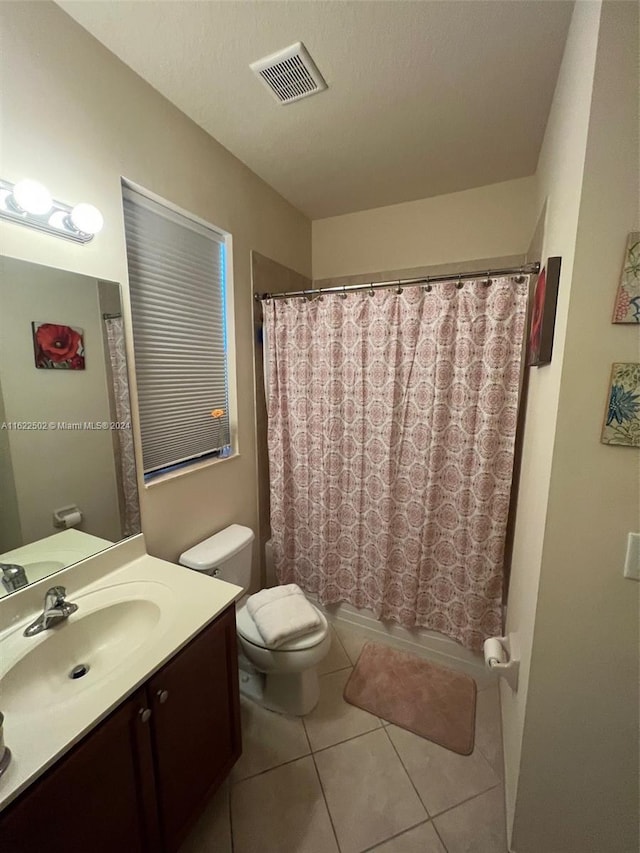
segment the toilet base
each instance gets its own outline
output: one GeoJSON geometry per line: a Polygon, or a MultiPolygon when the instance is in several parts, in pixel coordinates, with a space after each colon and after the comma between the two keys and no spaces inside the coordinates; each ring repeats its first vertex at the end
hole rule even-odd
{"type": "Polygon", "coordinates": [[[301,672],[284,674],[274,673],[265,674],[258,671],[244,656],[239,655],[239,675],[240,693],[263,707],[278,713],[297,716],[303,716],[311,712],[317,704],[320,694],[318,675],[315,667],[301,672]]]}

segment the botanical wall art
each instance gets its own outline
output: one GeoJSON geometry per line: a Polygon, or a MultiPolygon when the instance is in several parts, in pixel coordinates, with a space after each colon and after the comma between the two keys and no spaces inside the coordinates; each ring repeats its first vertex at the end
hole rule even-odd
{"type": "Polygon", "coordinates": [[[535,287],[529,341],[527,365],[532,366],[542,366],[551,362],[556,310],[561,263],[561,257],[549,257],[546,266],[540,271],[535,287]]]}
{"type": "Polygon", "coordinates": [[[610,386],[609,399],[602,435],[602,442],[606,444],[631,446],[640,447],[640,363],[613,363],[610,386]]]}
{"type": "Polygon", "coordinates": [[[83,330],[78,328],[65,325],[33,321],[32,325],[36,368],[56,369],[85,370],[85,363],[83,330]]]}
{"type": "Polygon", "coordinates": [[[620,282],[615,303],[613,321],[615,323],[640,323],[640,232],[632,232],[628,236],[620,282]]]}

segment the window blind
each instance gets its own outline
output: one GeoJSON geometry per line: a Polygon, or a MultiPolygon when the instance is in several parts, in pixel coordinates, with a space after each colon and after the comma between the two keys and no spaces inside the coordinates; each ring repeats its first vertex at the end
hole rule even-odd
{"type": "Polygon", "coordinates": [[[225,320],[225,239],[216,232],[150,199],[127,186],[123,186],[123,202],[144,471],[145,475],[225,449],[230,445],[225,320]],[[224,413],[219,418],[211,417],[216,408],[224,413]]]}

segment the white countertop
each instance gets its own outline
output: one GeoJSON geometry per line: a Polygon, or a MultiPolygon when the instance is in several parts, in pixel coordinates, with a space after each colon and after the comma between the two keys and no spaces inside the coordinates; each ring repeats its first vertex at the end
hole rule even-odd
{"type": "MultiPolygon", "coordinates": [[[[146,584],[161,602],[162,615],[151,639],[120,661],[96,683],[69,682],[80,687],[56,714],[55,709],[34,708],[33,712],[19,714],[3,709],[0,682],[0,709],[5,713],[4,732],[5,743],[12,753],[11,763],[0,780],[0,811],[143,683],[193,637],[235,600],[241,591],[239,587],[147,555],[144,549],[144,537],[140,535],[0,600],[0,679],[15,662],[16,649],[25,654],[39,642],[46,642],[48,631],[31,638],[22,638],[22,631],[41,611],[44,593],[53,583],[67,587],[67,600],[73,602],[76,597],[89,596],[96,591],[127,584],[132,597],[143,597],[146,584]]],[[[83,615],[80,610],[69,618],[69,622],[83,615]]],[[[65,623],[52,630],[64,631],[65,623]]]]}
{"type": "MultiPolygon", "coordinates": [[[[96,554],[114,545],[114,542],[73,529],[68,529],[0,554],[0,562],[20,565],[24,567],[29,583],[34,583],[53,573],[96,554]]],[[[0,584],[0,598],[8,593],[0,584]]]]}

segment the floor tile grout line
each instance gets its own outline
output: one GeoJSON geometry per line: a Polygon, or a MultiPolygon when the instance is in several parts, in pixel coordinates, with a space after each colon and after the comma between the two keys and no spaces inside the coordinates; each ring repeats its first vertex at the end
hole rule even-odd
{"type": "Polygon", "coordinates": [[[327,676],[334,675],[338,672],[343,672],[348,669],[352,670],[356,667],[350,663],[348,665],[332,671],[319,674],[319,681],[327,677],[327,676]]]}
{"type": "MultiPolygon", "coordinates": [[[[381,846],[388,843],[417,828],[431,822],[429,818],[428,818],[406,828],[384,840],[378,842],[374,845],[366,848],[359,853],[375,853],[375,850],[381,846]]],[[[447,853],[446,849],[444,853],[447,853]]]]}
{"type": "Polygon", "coordinates": [[[329,805],[320,774],[314,755],[312,752],[311,756],[322,794],[325,805],[334,836],[339,853],[342,851],[329,805]]]}
{"type": "Polygon", "coordinates": [[[432,821],[434,821],[443,815],[481,796],[502,786],[502,780],[499,783],[491,786],[461,801],[455,805],[449,807],[438,813],[433,815],[432,821]]]}
{"type": "MultiPolygon", "coordinates": [[[[428,816],[427,820],[424,820],[419,823],[425,823],[429,820],[433,821],[450,811],[466,803],[503,785],[502,779],[497,783],[477,793],[472,795],[449,807],[431,815],[427,807],[420,796],[410,775],[388,733],[386,727],[380,727],[380,729],[373,729],[333,745],[334,746],[340,745],[380,730],[384,731],[388,738],[396,754],[428,816]]],[[[266,769],[248,777],[238,780],[231,780],[230,784],[230,788],[244,782],[305,758],[310,757],[314,759],[314,765],[319,776],[315,759],[317,753],[311,752],[306,754],[266,769]]],[[[333,747],[329,746],[317,751],[323,752],[333,747]]],[[[434,822],[434,827],[437,833],[437,829],[434,822]]],[[[230,791],[230,802],[231,800],[231,789],[230,791]]]]}
{"type": "Polygon", "coordinates": [[[354,669],[354,667],[350,662],[348,665],[339,667],[335,669],[328,671],[319,673],[318,676],[320,679],[328,675],[334,674],[338,672],[341,672],[347,669],[354,669]]]}
{"type": "Polygon", "coordinates": [[[393,741],[388,731],[388,728],[383,726],[382,728],[386,735],[392,747],[413,788],[429,819],[431,819],[431,815],[418,790],[393,741]]]}
{"type": "Polygon", "coordinates": [[[495,768],[492,761],[482,748],[477,742],[477,739],[474,743],[474,751],[477,749],[480,754],[495,774],[497,776],[502,780],[504,774],[498,773],[495,768]]]}
{"type": "MultiPolygon", "coordinates": [[[[435,818],[458,806],[452,806],[451,808],[437,814],[431,815],[430,811],[421,796],[397,748],[390,735],[387,726],[383,728],[396,754],[410,781],[432,824],[438,838],[445,852],[447,853],[448,849],[435,823],[435,818]]],[[[462,801],[456,805],[460,805],[475,797],[471,797],[462,801]]],[[[498,786],[493,786],[486,790],[491,790],[498,786]]],[[[485,791],[480,793],[487,793],[485,791]]],[[[473,796],[479,796],[479,794],[473,796]]]]}
{"type": "Polygon", "coordinates": [[[313,749],[307,729],[304,717],[303,715],[301,718],[303,729],[305,736],[310,752],[310,754],[313,754],[313,749]]]}
{"type": "Polygon", "coordinates": [[[444,853],[448,853],[448,849],[438,829],[433,821],[433,817],[429,811],[426,804],[423,800],[407,768],[404,763],[400,754],[389,733],[388,728],[383,727],[386,734],[398,758],[414,789],[428,816],[428,821],[431,821],[434,830],[443,848],[444,853]]]}
{"type": "MultiPolygon", "coordinates": [[[[309,752],[287,760],[246,776],[244,776],[240,779],[230,779],[230,785],[237,785],[249,779],[253,779],[270,771],[294,762],[303,758],[323,752],[334,747],[356,739],[364,735],[383,729],[384,725],[379,725],[367,731],[361,732],[348,738],[318,749],[313,749],[302,717],[304,731],[307,742],[309,748],[309,752]]],[[[381,723],[380,719],[376,718],[381,723]]]]}
{"type": "Polygon", "coordinates": [[[444,851],[444,853],[448,853],[448,849],[445,844],[444,840],[441,835],[432,818],[431,822],[435,833],[441,844],[444,851]]]}
{"type": "Polygon", "coordinates": [[[334,747],[351,741],[363,736],[382,729],[383,729],[380,718],[375,717],[378,721],[378,726],[372,728],[331,744],[317,749],[312,749],[312,754],[318,754],[334,747]]]}
{"type": "MultiPolygon", "coordinates": [[[[357,657],[355,661],[354,661],[344,645],[339,635],[338,631],[334,629],[336,634],[347,656],[347,657],[351,662],[351,666],[355,668],[357,661],[357,657]]],[[[358,656],[359,658],[359,653],[358,656]]]]}
{"type": "MultiPolygon", "coordinates": [[[[495,770],[492,763],[480,746],[476,744],[479,753],[500,779],[497,783],[435,814],[431,815],[418,790],[388,731],[389,722],[375,716],[371,715],[379,723],[376,727],[314,750],[307,728],[304,717],[300,718],[307,746],[308,752],[237,780],[229,778],[228,799],[228,811],[231,851],[235,850],[233,827],[232,796],[234,786],[305,758],[311,756],[319,783],[338,849],[341,850],[333,820],[316,761],[315,755],[380,730],[385,732],[398,759],[425,810],[427,817],[415,824],[363,851],[365,853],[426,823],[432,822],[434,830],[446,853],[447,848],[435,824],[436,819],[465,804],[504,785],[504,780],[495,770]]],[[[321,677],[332,675],[354,667],[354,663],[350,665],[325,673],[321,677]]],[[[347,659],[351,660],[336,631],[336,636],[346,655],[347,659]]],[[[482,689],[478,689],[478,693],[495,688],[495,685],[488,685],[482,689]]],[[[502,728],[500,724],[500,739],[502,739],[502,728]]]]}
{"type": "MultiPolygon", "coordinates": [[[[476,718],[475,722],[476,730],[474,738],[474,751],[476,748],[502,782],[504,782],[505,775],[504,764],[504,754],[503,735],[502,718],[500,698],[498,690],[498,738],[500,746],[500,771],[495,769],[493,761],[484,751],[477,740],[477,708],[476,711],[476,718]]],[[[478,691],[478,693],[491,689],[496,689],[498,685],[491,685],[478,691]]]]}
{"type": "Polygon", "coordinates": [[[316,774],[332,829],[333,833],[339,853],[342,853],[333,820],[320,775],[313,753],[310,752],[304,755],[267,769],[251,776],[238,780],[230,782],[229,789],[229,817],[232,848],[232,853],[234,849],[233,832],[233,824],[231,806],[232,787],[242,783],[250,779],[254,779],[271,771],[307,758],[311,757],[316,774]]]}
{"type": "Polygon", "coordinates": [[[332,631],[344,653],[348,660],[352,660],[351,659],[337,631],[332,624],[332,631]]]}
{"type": "Polygon", "coordinates": [[[311,756],[312,752],[311,751],[264,769],[253,774],[239,779],[231,779],[231,786],[236,786],[245,782],[251,779],[254,779],[271,771],[282,767],[311,756]]]}

